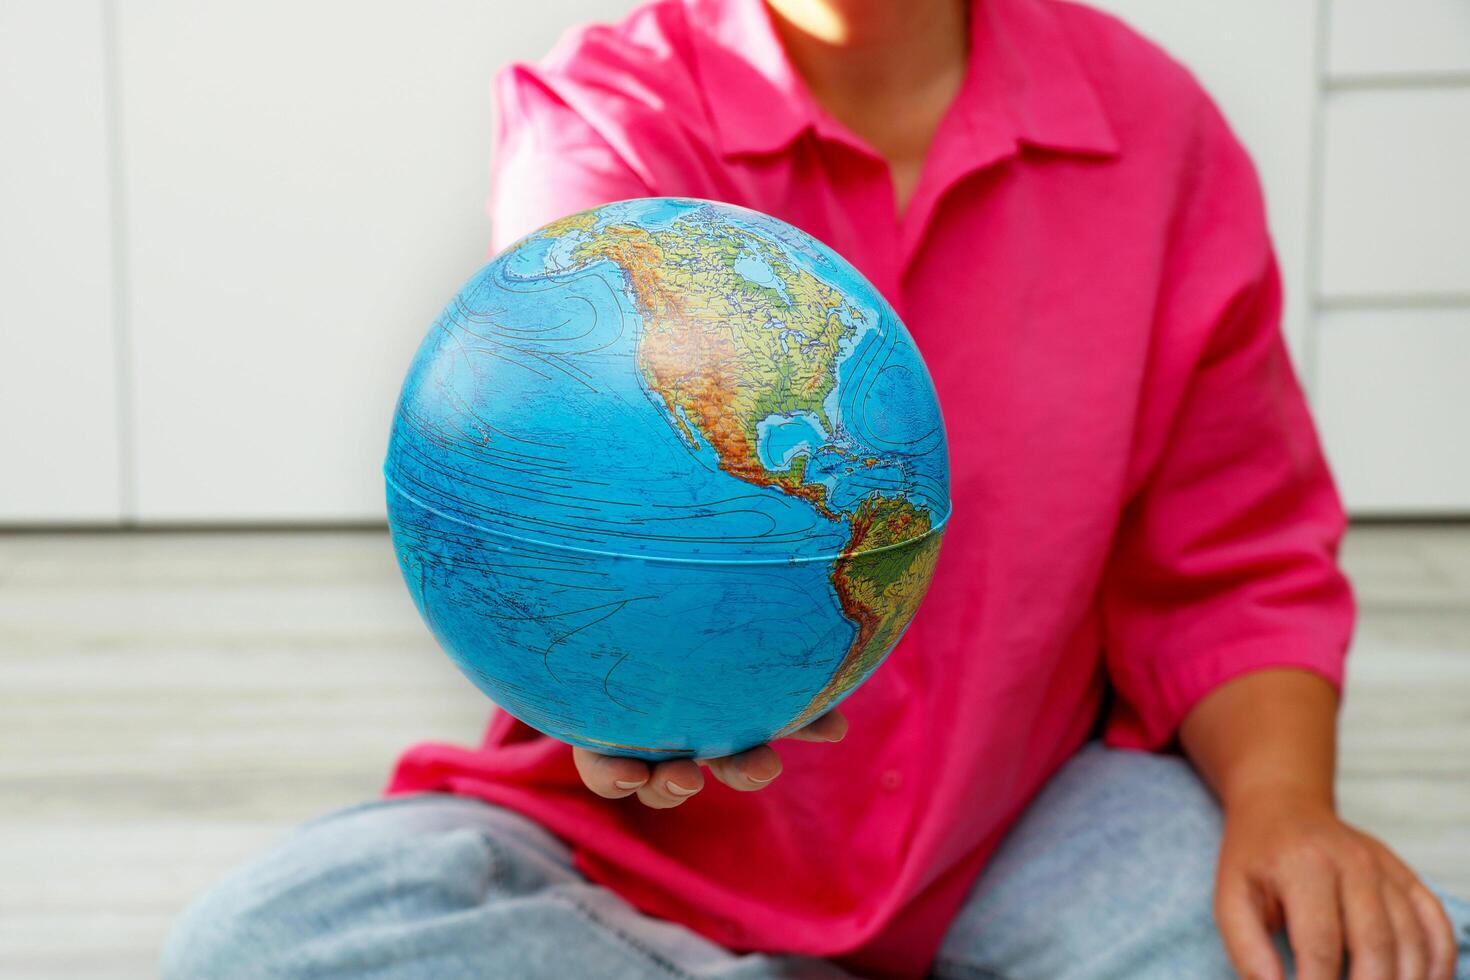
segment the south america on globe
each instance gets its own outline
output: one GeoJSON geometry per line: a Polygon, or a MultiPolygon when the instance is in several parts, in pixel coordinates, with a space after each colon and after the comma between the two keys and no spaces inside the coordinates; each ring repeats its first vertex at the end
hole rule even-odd
{"type": "Polygon", "coordinates": [[[460,669],[500,707],[544,734],[607,753],[652,759],[727,755],[789,733],[837,705],[873,671],[901,639],[931,583],[950,506],[946,437],[932,381],[910,335],[880,293],[846,261],[814,237],[759,211],[700,199],[663,197],[619,201],[558,220],[510,245],[470,279],[434,322],[411,364],[398,401],[384,467],[390,528],[403,577],[427,626],[460,669]]]}

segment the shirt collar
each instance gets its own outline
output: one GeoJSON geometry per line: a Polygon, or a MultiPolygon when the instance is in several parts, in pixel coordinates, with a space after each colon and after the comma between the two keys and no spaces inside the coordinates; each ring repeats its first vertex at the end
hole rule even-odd
{"type": "MultiPolygon", "coordinates": [[[[1049,0],[971,0],[970,52],[966,76],[953,108],[968,124],[953,129],[969,141],[973,160],[995,159],[1022,144],[1081,154],[1113,155],[1119,148],[1094,88],[1082,69],[1049,0]]],[[[776,152],[810,129],[829,138],[852,140],[849,133],[822,110],[788,59],[763,0],[685,0],[703,90],[721,152],[727,156],[776,152]]]]}

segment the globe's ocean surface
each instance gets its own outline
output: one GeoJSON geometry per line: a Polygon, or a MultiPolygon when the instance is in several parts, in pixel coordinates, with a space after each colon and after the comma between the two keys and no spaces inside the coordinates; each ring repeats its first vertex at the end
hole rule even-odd
{"type": "Polygon", "coordinates": [[[479,272],[439,316],[414,360],[400,398],[386,462],[390,519],[400,565],[424,619],[461,669],[502,707],[546,733],[603,750],[648,757],[721,754],[755,745],[832,707],[862,681],[898,641],[928,587],[950,503],[944,431],[928,372],[890,306],[854,269],[815,239],[759,212],[695,199],[653,198],[620,202],[564,219],[520,240],[479,272]]]}

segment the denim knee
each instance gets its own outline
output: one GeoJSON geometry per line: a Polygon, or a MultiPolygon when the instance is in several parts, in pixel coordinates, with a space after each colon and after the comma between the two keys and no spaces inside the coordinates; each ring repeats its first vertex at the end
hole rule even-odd
{"type": "Polygon", "coordinates": [[[160,980],[200,980],[204,978],[226,978],[245,975],[243,964],[249,963],[257,976],[269,976],[272,972],[262,960],[270,949],[269,932],[257,918],[263,903],[252,894],[249,884],[231,876],[195,898],[176,918],[164,943],[160,965],[160,980]]]}
{"type": "Polygon", "coordinates": [[[166,941],[161,962],[163,980],[225,980],[232,977],[306,976],[362,965],[349,962],[394,943],[406,924],[452,914],[480,905],[491,891],[504,887],[512,878],[512,869],[494,835],[473,820],[429,806],[351,808],[304,824],[268,851],[236,869],[198,897],[177,918],[166,941]]]}

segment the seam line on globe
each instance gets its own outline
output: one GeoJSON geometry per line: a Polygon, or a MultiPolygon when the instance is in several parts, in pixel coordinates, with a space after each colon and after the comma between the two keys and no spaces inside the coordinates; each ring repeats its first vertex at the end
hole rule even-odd
{"type": "Polygon", "coordinates": [[[609,551],[579,547],[523,537],[464,520],[439,510],[405,490],[385,473],[385,482],[391,490],[419,507],[448,521],[491,536],[551,550],[654,563],[736,566],[755,565],[792,565],[860,558],[914,545],[942,532],[953,512],[952,501],[947,501],[944,515],[925,532],[915,537],[879,547],[851,553],[842,552],[820,556],[798,556],[787,558],[761,558],[737,560],[709,558],[688,558],[609,551]]]}

